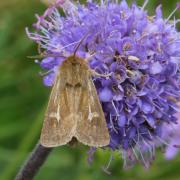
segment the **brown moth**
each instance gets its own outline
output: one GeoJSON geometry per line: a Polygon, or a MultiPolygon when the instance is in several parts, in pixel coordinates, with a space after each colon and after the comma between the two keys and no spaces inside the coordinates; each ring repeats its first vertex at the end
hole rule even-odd
{"type": "Polygon", "coordinates": [[[48,147],[54,147],[64,145],[71,142],[71,140],[78,139],[76,140],[88,146],[101,147],[108,145],[110,140],[109,134],[104,115],[101,105],[99,101],[95,86],[92,80],[92,72],[90,69],[86,60],[79,57],[75,55],[70,56],[63,62],[59,68],[52,91],[50,97],[40,138],[40,142],[43,146],[48,147]]]}

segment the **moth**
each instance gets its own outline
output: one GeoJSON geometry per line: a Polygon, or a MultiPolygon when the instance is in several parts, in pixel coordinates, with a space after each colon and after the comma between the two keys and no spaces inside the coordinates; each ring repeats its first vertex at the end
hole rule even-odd
{"type": "Polygon", "coordinates": [[[40,140],[41,145],[48,147],[54,147],[64,145],[71,142],[75,139],[80,142],[86,145],[96,147],[102,147],[108,145],[110,140],[108,129],[106,123],[105,117],[100,103],[98,97],[95,86],[92,80],[92,72],[90,69],[86,60],[75,55],[75,54],[66,58],[63,62],[59,68],[55,81],[54,85],[52,89],[48,105],[46,112],[42,130],[40,140]]]}

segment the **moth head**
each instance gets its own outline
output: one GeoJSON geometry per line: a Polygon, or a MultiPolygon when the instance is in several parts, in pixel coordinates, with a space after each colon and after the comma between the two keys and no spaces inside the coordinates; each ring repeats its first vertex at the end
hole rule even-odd
{"type": "Polygon", "coordinates": [[[73,56],[69,56],[66,61],[68,63],[69,63],[74,66],[77,65],[82,65],[87,64],[86,60],[80,57],[72,55],[73,56]]]}

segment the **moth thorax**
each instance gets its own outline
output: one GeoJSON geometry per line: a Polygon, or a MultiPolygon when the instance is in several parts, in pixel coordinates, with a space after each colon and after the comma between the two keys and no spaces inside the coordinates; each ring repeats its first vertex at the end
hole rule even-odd
{"type": "Polygon", "coordinates": [[[77,61],[77,63],[70,63],[70,66],[67,67],[65,71],[66,73],[65,80],[66,78],[66,83],[70,86],[80,86],[78,85],[82,84],[82,82],[84,78],[85,73],[83,67],[82,69],[81,63],[80,65],[77,61]]]}

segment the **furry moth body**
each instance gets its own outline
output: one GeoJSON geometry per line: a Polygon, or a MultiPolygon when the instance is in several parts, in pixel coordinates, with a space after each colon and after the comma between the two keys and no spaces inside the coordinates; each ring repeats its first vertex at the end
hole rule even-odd
{"type": "Polygon", "coordinates": [[[104,115],[101,105],[99,101],[95,87],[92,80],[91,73],[87,62],[83,59],[76,56],[70,56],[63,62],[59,69],[50,97],[47,109],[43,126],[41,134],[40,142],[43,146],[48,147],[54,147],[64,145],[70,142],[72,138],[76,138],[80,142],[86,145],[96,147],[102,147],[108,145],[110,140],[109,134],[104,115]]]}

